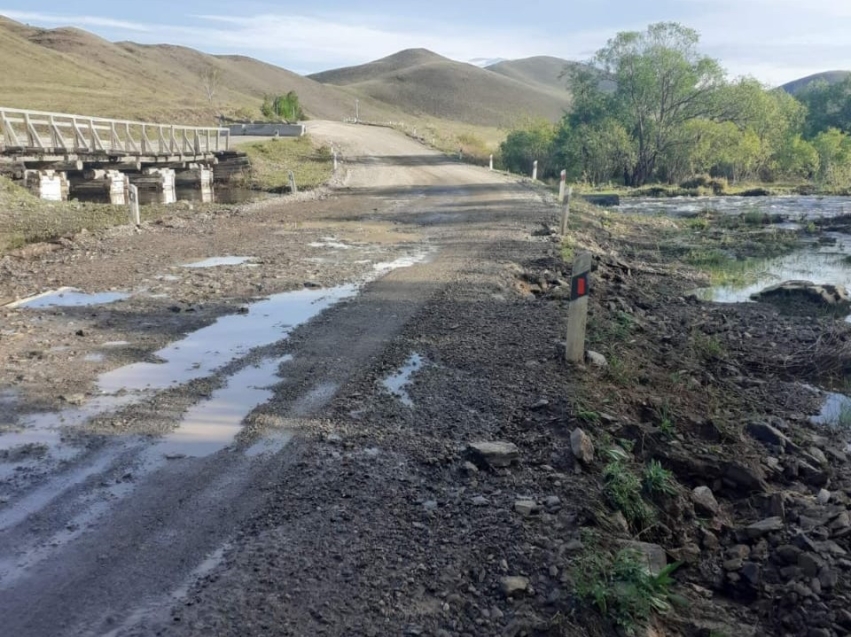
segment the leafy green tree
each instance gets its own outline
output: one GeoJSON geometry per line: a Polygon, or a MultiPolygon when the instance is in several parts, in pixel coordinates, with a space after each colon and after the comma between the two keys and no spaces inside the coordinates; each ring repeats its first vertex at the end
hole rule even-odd
{"type": "Polygon", "coordinates": [[[619,34],[595,55],[593,67],[615,83],[614,92],[607,93],[593,72],[582,71],[573,79],[580,88],[580,98],[577,104],[580,118],[588,115],[582,110],[603,111],[613,114],[634,140],[635,154],[626,176],[628,185],[641,186],[653,177],[659,158],[675,144],[687,144],[690,140],[683,139],[681,127],[690,120],[713,116],[717,111],[716,93],[724,84],[724,73],[717,61],[698,52],[699,36],[697,32],[676,23],[659,23],[649,26],[646,32],[624,32],[619,34]]]}
{"type": "Polygon", "coordinates": [[[539,169],[538,173],[540,177],[552,176],[554,168],[552,160],[553,155],[552,148],[556,131],[554,126],[545,120],[533,120],[524,127],[510,132],[505,141],[501,144],[500,149],[503,162],[508,169],[512,171],[525,174],[531,172],[534,160],[539,162],[539,169]]]}
{"type": "Polygon", "coordinates": [[[284,119],[291,122],[302,120],[305,116],[298,96],[295,91],[290,91],[285,95],[281,95],[273,97],[265,96],[261,109],[262,115],[268,119],[284,119]]]}
{"type": "Polygon", "coordinates": [[[833,127],[846,133],[851,133],[851,75],[844,80],[831,85],[825,81],[814,82],[801,91],[796,97],[807,107],[808,113],[806,124],[805,136],[811,139],[833,127]]]}
{"type": "Polygon", "coordinates": [[[848,188],[851,184],[851,137],[836,128],[831,128],[817,135],[813,140],[813,144],[819,156],[819,163],[818,180],[824,185],[835,188],[848,188]]]}

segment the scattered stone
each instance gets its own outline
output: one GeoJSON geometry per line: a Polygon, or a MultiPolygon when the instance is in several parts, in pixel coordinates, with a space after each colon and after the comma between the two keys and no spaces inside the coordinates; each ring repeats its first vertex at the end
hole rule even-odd
{"type": "Polygon", "coordinates": [[[851,528],[851,515],[849,512],[845,511],[838,516],[829,526],[830,531],[841,531],[846,529],[851,528]]]}
{"type": "Polygon", "coordinates": [[[746,562],[741,569],[741,574],[745,580],[755,587],[759,585],[761,578],[761,567],[757,564],[753,562],[746,562]]]}
{"type": "Polygon", "coordinates": [[[744,563],[741,558],[731,558],[733,559],[726,560],[723,564],[724,570],[729,572],[734,571],[738,571],[742,569],[744,563]]]}
{"type": "Polygon", "coordinates": [[[515,502],[514,507],[515,511],[521,515],[525,517],[529,517],[535,514],[538,510],[538,505],[535,501],[527,500],[520,500],[515,502]]]}
{"type": "Polygon", "coordinates": [[[61,400],[71,405],[78,406],[82,406],[85,402],[85,394],[72,394],[70,395],[66,395],[60,396],[60,400],[61,400]]]}
{"type": "Polygon", "coordinates": [[[466,461],[463,466],[463,468],[467,473],[471,474],[475,474],[479,473],[478,467],[473,463],[469,461],[466,461]]]}
{"type": "Polygon", "coordinates": [[[472,443],[468,445],[468,451],[474,458],[479,460],[494,468],[503,468],[508,467],[519,459],[519,449],[515,444],[508,442],[498,442],[482,442],[472,443]]]}
{"type": "Polygon", "coordinates": [[[752,538],[758,538],[770,533],[780,531],[784,529],[784,523],[782,519],[778,517],[771,517],[751,525],[746,528],[747,535],[752,538]]]}
{"type": "Polygon", "coordinates": [[[724,473],[725,478],[741,488],[757,491],[764,492],[768,490],[768,486],[765,480],[765,476],[761,469],[752,467],[734,462],[732,462],[726,465],[724,473]]]}
{"type": "Polygon", "coordinates": [[[823,505],[827,505],[829,502],[831,497],[831,493],[825,489],[821,489],[817,496],[817,500],[819,504],[823,505]]]}
{"type": "Polygon", "coordinates": [[[701,529],[701,539],[702,545],[705,549],[710,550],[715,550],[719,548],[720,544],[718,537],[713,533],[707,529],[703,528],[705,529],[701,529]]]}
{"type": "Polygon", "coordinates": [[[806,576],[813,578],[818,576],[819,572],[824,565],[823,559],[812,553],[801,553],[798,558],[798,566],[806,576]]]}
{"type": "Polygon", "coordinates": [[[692,493],[692,499],[698,512],[713,516],[718,514],[719,509],[719,505],[711,489],[705,486],[699,486],[694,489],[692,493]]]}
{"type": "Polygon", "coordinates": [[[749,435],[760,442],[767,445],[780,448],[785,450],[788,445],[792,445],[791,440],[783,433],[774,427],[766,423],[758,422],[747,424],[746,430],[749,435]]]}
{"type": "Polygon", "coordinates": [[[508,597],[527,592],[531,583],[528,578],[516,576],[502,577],[500,583],[503,593],[508,597]]]}
{"type": "Polygon", "coordinates": [[[428,512],[436,511],[438,507],[438,503],[435,501],[431,500],[423,503],[423,508],[428,512]]]}
{"type": "Polygon", "coordinates": [[[483,507],[489,505],[489,501],[486,497],[482,496],[477,496],[472,499],[472,504],[477,507],[483,507]]]}
{"type": "Polygon", "coordinates": [[[782,520],[786,520],[785,499],[783,493],[775,493],[770,496],[768,504],[768,512],[770,516],[779,518],[782,520]]]}
{"type": "Polygon", "coordinates": [[[572,451],[576,459],[586,464],[590,464],[593,462],[595,449],[591,438],[581,429],[577,429],[572,432],[570,439],[572,451]]]}
{"type": "Polygon", "coordinates": [[[585,355],[586,361],[589,364],[599,368],[608,368],[608,362],[605,356],[599,353],[592,351],[588,350],[585,355]]]}
{"type": "Polygon", "coordinates": [[[550,496],[546,498],[544,503],[546,508],[551,510],[559,508],[561,505],[561,499],[557,496],[550,496]]]}
{"type": "Polygon", "coordinates": [[[818,577],[818,581],[820,582],[823,589],[832,590],[838,583],[838,574],[828,566],[824,566],[819,570],[818,577]]]}
{"type": "Polygon", "coordinates": [[[575,539],[568,542],[565,546],[565,550],[569,552],[575,552],[580,551],[584,549],[584,544],[581,540],[575,539]]]}
{"type": "Polygon", "coordinates": [[[829,463],[827,458],[823,451],[817,447],[811,446],[807,451],[810,456],[817,461],[818,464],[822,466],[828,466],[829,463]]]}

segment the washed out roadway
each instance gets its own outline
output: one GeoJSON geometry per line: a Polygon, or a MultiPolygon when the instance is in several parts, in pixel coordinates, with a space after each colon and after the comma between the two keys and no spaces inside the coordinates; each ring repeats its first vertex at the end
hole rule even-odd
{"type": "MultiPolygon", "coordinates": [[[[324,416],[329,404],[350,379],[369,368],[394,338],[446,287],[468,272],[475,261],[504,242],[529,240],[531,228],[546,212],[537,193],[514,180],[448,159],[391,130],[318,121],[310,125],[311,134],[335,145],[345,158],[346,179],[329,200],[311,204],[319,211],[324,205],[335,219],[350,224],[392,221],[416,234],[415,253],[426,257],[412,266],[395,269],[297,329],[286,340],[244,357],[249,362],[287,357],[277,377],[269,378],[275,397],[254,413],[255,433],[271,442],[267,453],[251,453],[238,444],[205,457],[153,461],[149,452],[157,440],[129,435],[97,447],[73,465],[16,495],[0,509],[0,519],[26,502],[25,514],[6,517],[14,522],[0,529],[0,634],[18,637],[56,637],[145,634],[145,627],[182,598],[197,578],[218,567],[218,559],[240,544],[242,523],[259,512],[293,458],[293,447],[306,443],[301,435],[324,416]]],[[[209,395],[189,387],[171,390],[174,426],[191,405],[209,395]]],[[[218,375],[219,387],[236,369],[218,375]]]]}

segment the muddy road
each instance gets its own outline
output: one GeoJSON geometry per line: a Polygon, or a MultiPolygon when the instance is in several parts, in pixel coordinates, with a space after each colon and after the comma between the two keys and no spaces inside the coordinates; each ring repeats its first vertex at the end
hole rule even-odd
{"type": "MultiPolygon", "coordinates": [[[[436,536],[404,549],[411,522],[399,510],[432,511],[433,496],[414,503],[395,486],[423,480],[412,466],[441,456],[439,448],[498,433],[499,422],[513,407],[495,370],[536,365],[550,354],[560,324],[524,326],[526,298],[514,288],[516,262],[542,255],[552,244],[532,231],[554,212],[534,190],[500,175],[454,162],[388,130],[314,121],[310,133],[340,149],[345,161],[330,187],[319,193],[240,207],[213,216],[185,208],[161,222],[74,237],[0,262],[0,326],[0,634],[24,637],[170,634],[237,635],[377,634],[382,625],[395,635],[406,629],[386,612],[400,583],[389,573],[434,568],[420,553],[434,547],[436,536]],[[464,336],[488,333],[507,348],[494,354],[464,336]],[[382,562],[386,567],[371,582],[380,591],[368,601],[361,577],[382,562]]],[[[432,596],[419,597],[423,612],[431,613],[432,596]]]]}

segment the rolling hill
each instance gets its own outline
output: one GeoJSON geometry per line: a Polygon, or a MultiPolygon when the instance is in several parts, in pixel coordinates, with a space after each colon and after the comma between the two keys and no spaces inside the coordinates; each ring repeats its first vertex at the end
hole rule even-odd
{"type": "MultiPolygon", "coordinates": [[[[216,113],[234,114],[242,110],[247,116],[258,117],[264,95],[296,90],[309,116],[338,119],[353,115],[353,96],[345,90],[322,84],[286,70],[251,58],[239,56],[211,56],[189,48],[167,45],[141,45],[127,42],[113,43],[82,30],[69,28],[41,29],[27,26],[0,16],[0,57],[4,63],[0,75],[0,103],[4,106],[157,121],[171,121],[185,123],[210,123],[216,113]],[[208,67],[218,69],[221,80],[213,106],[207,101],[200,75],[208,67]]],[[[399,113],[391,106],[369,102],[369,107],[379,117],[390,118],[399,113]]]]}
{"type": "Polygon", "coordinates": [[[834,84],[842,81],[851,76],[851,71],[834,70],[815,74],[789,82],[781,87],[787,92],[794,95],[801,91],[814,82],[819,81],[825,81],[830,84],[834,84]]]}
{"type": "Polygon", "coordinates": [[[367,64],[328,71],[307,77],[328,85],[343,86],[361,95],[395,106],[408,113],[489,126],[507,126],[526,116],[542,117],[553,120],[557,119],[570,104],[570,95],[566,90],[548,86],[541,82],[531,83],[470,64],[457,62],[423,49],[410,49],[367,64]]]}
{"type": "Polygon", "coordinates": [[[488,70],[522,82],[530,85],[563,91],[567,90],[568,80],[564,75],[565,71],[577,64],[560,58],[545,56],[538,56],[517,60],[507,60],[485,67],[488,70]]]}

